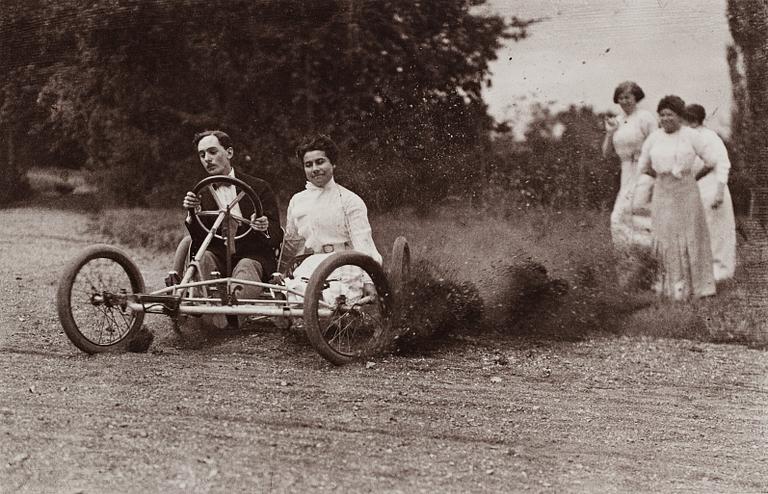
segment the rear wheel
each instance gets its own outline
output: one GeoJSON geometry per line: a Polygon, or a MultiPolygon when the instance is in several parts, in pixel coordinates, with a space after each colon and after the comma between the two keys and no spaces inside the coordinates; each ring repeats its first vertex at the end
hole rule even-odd
{"type": "Polygon", "coordinates": [[[97,245],[87,249],[69,263],[62,275],[58,287],[56,301],[58,316],[65,332],[74,345],[86,353],[98,353],[125,350],[132,338],[141,327],[144,316],[144,312],[134,312],[126,306],[130,295],[145,292],[144,281],[138,268],[122,250],[106,245],[97,245]]]}
{"type": "Polygon", "coordinates": [[[323,260],[311,276],[304,298],[304,320],[305,330],[311,343],[321,356],[336,365],[341,365],[370,354],[380,349],[389,324],[392,311],[391,295],[386,276],[378,263],[370,257],[362,253],[349,251],[336,253],[323,260]],[[362,297],[362,280],[366,278],[363,271],[373,283],[376,293],[369,297],[362,297]]]}
{"type": "Polygon", "coordinates": [[[403,292],[407,283],[410,278],[411,259],[409,246],[407,240],[402,236],[398,236],[394,243],[387,273],[395,304],[398,306],[402,303],[403,292]]]}

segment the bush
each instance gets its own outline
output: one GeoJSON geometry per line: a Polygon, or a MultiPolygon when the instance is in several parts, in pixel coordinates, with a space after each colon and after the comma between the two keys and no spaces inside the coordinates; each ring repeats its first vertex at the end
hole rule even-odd
{"type": "Polygon", "coordinates": [[[606,158],[602,156],[601,143],[604,133],[601,114],[597,114],[588,106],[573,106],[553,115],[549,109],[535,103],[531,108],[533,118],[526,131],[524,141],[517,141],[511,136],[504,136],[496,139],[493,146],[496,156],[489,182],[502,188],[513,201],[522,206],[545,206],[551,208],[607,209],[613,202],[618,188],[620,167],[616,158],[606,158]]]}

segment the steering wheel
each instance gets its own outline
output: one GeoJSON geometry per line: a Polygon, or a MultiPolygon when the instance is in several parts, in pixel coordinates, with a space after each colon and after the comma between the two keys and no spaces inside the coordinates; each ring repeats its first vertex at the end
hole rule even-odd
{"type": "MultiPolygon", "coordinates": [[[[195,185],[192,191],[196,196],[206,188],[218,206],[218,210],[203,210],[193,214],[200,227],[208,234],[211,229],[202,222],[201,217],[211,217],[215,219],[222,211],[226,211],[229,217],[239,224],[247,225],[248,229],[241,234],[235,236],[235,241],[244,237],[254,229],[253,224],[250,220],[231,213],[231,209],[243,199],[247,199],[252,205],[257,218],[263,215],[263,210],[261,202],[258,196],[248,184],[236,178],[225,175],[214,175],[205,178],[195,185]],[[236,186],[240,191],[232,202],[228,204],[223,204],[215,192],[214,185],[223,185],[223,184],[236,186]]],[[[225,237],[217,233],[213,236],[224,241],[225,237]]]]}

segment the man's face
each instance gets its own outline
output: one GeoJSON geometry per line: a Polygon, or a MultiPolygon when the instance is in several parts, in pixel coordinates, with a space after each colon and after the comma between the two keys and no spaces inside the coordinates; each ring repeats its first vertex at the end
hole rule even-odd
{"type": "Polygon", "coordinates": [[[306,178],[309,182],[318,187],[323,187],[333,178],[334,166],[326,155],[325,151],[319,150],[313,150],[304,154],[303,161],[306,178]]]}
{"type": "Polygon", "coordinates": [[[230,159],[233,157],[233,150],[231,147],[226,149],[222,146],[218,139],[215,135],[208,135],[201,139],[198,144],[198,155],[201,163],[209,175],[226,175],[230,173],[231,169],[230,159]]]}

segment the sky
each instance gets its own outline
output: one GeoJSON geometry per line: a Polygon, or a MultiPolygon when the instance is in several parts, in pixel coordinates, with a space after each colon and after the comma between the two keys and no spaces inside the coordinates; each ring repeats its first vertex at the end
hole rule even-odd
{"type": "Polygon", "coordinates": [[[617,83],[631,79],[643,87],[646,97],[639,106],[654,112],[660,98],[668,94],[678,94],[688,103],[700,103],[707,109],[708,117],[704,124],[727,135],[731,103],[731,89],[725,48],[732,43],[726,17],[726,0],[489,0],[483,10],[497,15],[524,18],[543,18],[542,22],[529,26],[529,37],[518,42],[508,41],[498,53],[498,60],[491,64],[492,86],[485,90],[484,97],[491,113],[498,121],[523,119],[530,102],[554,102],[554,108],[564,108],[571,104],[592,106],[595,111],[620,110],[611,100],[617,83]]]}

